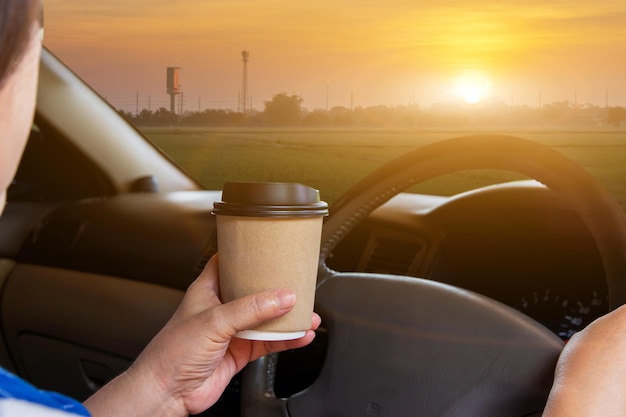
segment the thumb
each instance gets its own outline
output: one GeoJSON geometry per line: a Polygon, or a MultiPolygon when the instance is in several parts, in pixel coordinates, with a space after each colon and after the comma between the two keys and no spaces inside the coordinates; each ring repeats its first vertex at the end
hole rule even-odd
{"type": "Polygon", "coordinates": [[[232,338],[237,332],[251,329],[268,320],[279,317],[289,312],[295,304],[296,300],[296,296],[294,292],[286,289],[278,289],[276,290],[270,290],[237,299],[213,309],[213,319],[215,322],[217,333],[226,341],[232,338]]]}

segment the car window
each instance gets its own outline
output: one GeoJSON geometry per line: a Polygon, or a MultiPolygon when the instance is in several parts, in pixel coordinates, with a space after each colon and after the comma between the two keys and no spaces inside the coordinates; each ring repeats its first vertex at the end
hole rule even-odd
{"type": "MultiPolygon", "coordinates": [[[[586,167],[626,206],[626,189],[622,186],[626,173],[626,90],[623,83],[626,61],[614,58],[626,40],[626,3],[612,1],[524,2],[509,0],[495,4],[477,0],[436,2],[427,5],[397,0],[384,2],[324,1],[306,3],[277,0],[214,2],[160,2],[137,0],[128,2],[51,0],[46,2],[46,45],[117,109],[206,188],[220,190],[224,182],[237,180],[296,181],[317,187],[327,201],[335,201],[352,183],[393,158],[427,143],[480,131],[508,133],[550,145],[586,167]]],[[[412,191],[448,195],[487,184],[521,177],[507,173],[482,171],[445,177],[421,185],[412,191]]]]}

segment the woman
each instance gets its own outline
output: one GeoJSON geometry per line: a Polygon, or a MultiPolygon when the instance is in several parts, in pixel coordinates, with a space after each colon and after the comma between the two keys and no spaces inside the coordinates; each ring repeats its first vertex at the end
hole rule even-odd
{"type": "MultiPolygon", "coordinates": [[[[190,287],[175,314],[128,370],[106,385],[83,404],[59,395],[40,391],[5,371],[0,371],[0,416],[27,416],[36,417],[80,415],[87,416],[164,416],[175,417],[202,412],[216,402],[232,377],[250,361],[272,352],[301,347],[311,342],[320,320],[317,315],[313,315],[311,328],[302,339],[282,342],[255,342],[232,337],[236,332],[254,327],[262,322],[287,313],[295,304],[295,296],[291,291],[279,290],[265,292],[222,305],[217,295],[217,259],[213,258],[190,287]]],[[[7,189],[15,173],[31,127],[34,113],[41,45],[41,0],[0,0],[0,133],[0,212],[4,206],[7,189]]]]}
{"type": "MultiPolygon", "coordinates": [[[[217,259],[212,259],[198,278],[189,288],[178,310],[162,330],[149,344],[130,369],[106,385],[83,404],[59,395],[40,391],[7,372],[0,371],[0,416],[58,417],[71,415],[114,416],[184,416],[201,412],[216,402],[232,377],[250,361],[269,353],[303,346],[311,342],[321,319],[314,314],[311,328],[302,339],[285,342],[253,342],[232,337],[235,333],[286,313],[294,306],[295,294],[285,290],[269,291],[222,305],[217,296],[217,259]]],[[[620,308],[595,322],[568,343],[559,360],[552,389],[544,416],[626,416],[626,308],[620,308]]],[[[33,119],[41,42],[41,0],[0,0],[0,133],[0,212],[4,206],[6,190],[17,168],[33,119]]]]}

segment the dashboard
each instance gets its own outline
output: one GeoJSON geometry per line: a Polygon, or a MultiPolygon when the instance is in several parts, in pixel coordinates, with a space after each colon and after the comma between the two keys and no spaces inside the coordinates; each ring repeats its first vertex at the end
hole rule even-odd
{"type": "Polygon", "coordinates": [[[576,212],[563,204],[558,196],[536,181],[518,181],[479,189],[451,197],[441,197],[410,194],[400,194],[378,209],[339,244],[327,264],[336,270],[399,274],[430,279],[481,293],[523,312],[547,327],[564,340],[596,318],[608,311],[607,290],[601,258],[589,231],[576,212]]]}
{"type": "MultiPolygon", "coordinates": [[[[557,195],[536,181],[518,181],[478,189],[450,197],[401,193],[379,208],[350,232],[328,257],[327,265],[334,270],[392,274],[424,278],[449,284],[485,295],[523,312],[547,327],[564,340],[596,318],[608,311],[607,290],[601,258],[590,232],[575,211],[564,205],[557,195]]],[[[221,197],[217,190],[161,194],[139,193],[61,203],[11,202],[0,220],[3,238],[0,242],[0,256],[26,263],[114,276],[184,290],[202,268],[207,259],[217,252],[215,221],[210,213],[213,202],[221,197]]]]}
{"type": "MultiPolygon", "coordinates": [[[[221,194],[217,191],[169,193],[140,193],[86,198],[64,202],[35,199],[12,199],[0,220],[0,258],[15,261],[14,272],[6,277],[2,295],[3,323],[6,332],[5,349],[0,350],[4,363],[15,357],[17,370],[29,376],[37,385],[82,398],[110,377],[125,369],[175,309],[183,292],[217,249],[215,222],[210,210],[221,194]],[[64,372],[73,368],[76,376],[69,382],[50,379],[60,371],[49,367],[57,362],[64,372]],[[96,375],[84,383],[85,366],[98,365],[96,375]],[[126,294],[121,307],[119,296],[112,294],[126,294]]],[[[527,314],[565,340],[608,310],[607,291],[600,254],[587,228],[575,211],[564,205],[554,193],[535,181],[522,181],[483,188],[450,197],[401,193],[373,212],[341,241],[326,261],[333,270],[393,274],[431,279],[480,293],[527,314]]],[[[287,397],[306,388],[316,379],[324,362],[328,342],[323,323],[314,342],[305,348],[282,353],[278,359],[274,391],[280,397],[287,397]]],[[[240,377],[234,378],[219,403],[207,416],[228,415],[239,406],[240,377]]]]}

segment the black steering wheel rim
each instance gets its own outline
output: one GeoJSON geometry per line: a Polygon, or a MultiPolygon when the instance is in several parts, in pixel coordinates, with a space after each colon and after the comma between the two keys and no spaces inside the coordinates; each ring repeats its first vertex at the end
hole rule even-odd
{"type": "MultiPolygon", "coordinates": [[[[536,179],[561,196],[565,202],[577,211],[589,229],[598,246],[602,259],[609,291],[609,306],[613,309],[626,302],[626,281],[622,277],[622,271],[626,271],[626,221],[622,208],[600,183],[581,167],[553,149],[521,138],[502,135],[474,135],[456,138],[427,145],[404,155],[385,165],[356,184],[330,207],[330,216],[324,225],[319,265],[318,288],[322,287],[326,281],[338,282],[355,278],[347,274],[340,274],[330,269],[326,264],[326,259],[339,242],[364,218],[395,195],[422,181],[442,175],[464,170],[491,169],[512,171],[536,179]]],[[[266,357],[249,366],[245,373],[242,391],[244,416],[247,409],[255,409],[250,415],[288,415],[285,399],[276,399],[273,393],[273,384],[275,357],[266,357]],[[260,409],[269,412],[259,414],[260,409]]],[[[543,349],[546,359],[538,366],[547,367],[553,366],[559,348],[547,341],[548,348],[543,349]]],[[[296,399],[294,407],[298,415],[304,415],[299,411],[312,407],[313,401],[296,399]]],[[[550,384],[543,381],[544,394],[539,395],[546,395],[550,384]]],[[[496,306],[495,312],[502,311],[496,306]]]]}
{"type": "Polygon", "coordinates": [[[611,310],[626,303],[626,217],[620,205],[601,183],[579,165],[555,150],[535,142],[508,135],[485,134],[459,137],[427,145],[397,158],[369,175],[350,188],[330,209],[330,216],[323,229],[318,282],[335,273],[326,264],[326,259],[339,242],[364,218],[395,195],[420,182],[443,175],[465,170],[487,169],[506,170],[525,175],[542,183],[561,196],[567,204],[576,210],[589,229],[600,251],[609,291],[609,305],[611,310]]]}

